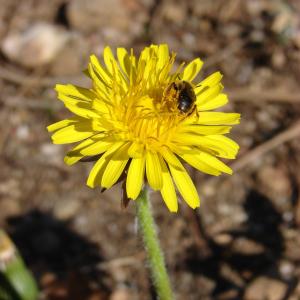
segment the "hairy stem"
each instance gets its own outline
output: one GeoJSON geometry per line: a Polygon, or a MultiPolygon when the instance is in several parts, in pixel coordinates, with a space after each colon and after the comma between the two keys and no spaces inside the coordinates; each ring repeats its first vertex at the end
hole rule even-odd
{"type": "Polygon", "coordinates": [[[162,251],[160,247],[158,238],[156,230],[156,226],[153,218],[150,204],[148,198],[148,192],[146,187],[141,192],[136,202],[137,206],[137,214],[139,225],[139,227],[147,254],[152,279],[159,300],[169,300],[173,299],[173,296],[169,278],[166,270],[164,258],[162,251]]]}

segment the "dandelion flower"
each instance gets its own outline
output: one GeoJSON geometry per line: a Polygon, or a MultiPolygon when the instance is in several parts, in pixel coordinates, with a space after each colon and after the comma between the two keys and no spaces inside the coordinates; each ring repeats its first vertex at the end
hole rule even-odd
{"type": "Polygon", "coordinates": [[[154,190],[160,191],[163,199],[170,211],[176,212],[178,208],[176,189],[190,207],[197,208],[201,203],[196,189],[183,164],[184,162],[202,172],[217,176],[223,173],[231,174],[232,170],[218,158],[234,159],[239,148],[235,142],[225,136],[231,129],[233,125],[239,123],[240,114],[210,111],[225,105],[228,101],[227,96],[222,92],[221,73],[217,71],[200,82],[193,82],[204,63],[198,58],[186,65],[182,64],[174,71],[175,53],[170,53],[166,44],[147,46],[137,59],[132,50],[128,52],[123,48],[117,48],[116,59],[109,47],[104,48],[103,64],[92,54],[86,73],[92,81],[92,88],[84,88],[72,85],[56,85],[57,96],[75,116],[58,122],[48,126],[48,131],[53,133],[52,138],[55,144],[79,143],[65,155],[65,164],[72,165],[85,157],[98,156],[98,159],[91,170],[86,184],[93,188],[98,186],[108,189],[118,182],[122,174],[125,174],[127,198],[136,200],[145,182],[154,190]]]}

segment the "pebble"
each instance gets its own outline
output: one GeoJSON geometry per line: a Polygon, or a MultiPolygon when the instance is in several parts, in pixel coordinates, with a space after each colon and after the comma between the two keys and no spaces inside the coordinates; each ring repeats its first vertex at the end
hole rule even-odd
{"type": "Polygon", "coordinates": [[[284,260],[280,262],[279,267],[279,271],[282,277],[286,280],[288,280],[292,278],[295,268],[295,266],[290,262],[286,260],[284,260]]]}
{"type": "Polygon", "coordinates": [[[283,299],[288,287],[287,286],[286,284],[278,280],[262,276],[253,281],[247,288],[245,292],[244,300],[279,300],[283,299]]]}
{"type": "Polygon", "coordinates": [[[80,202],[75,199],[62,199],[61,201],[57,202],[54,208],[54,214],[58,219],[63,220],[67,220],[74,217],[79,210],[81,206],[80,202]]]}
{"type": "Polygon", "coordinates": [[[26,125],[21,125],[19,126],[18,126],[16,130],[16,134],[17,138],[23,141],[24,141],[28,140],[30,133],[29,127],[26,125]]]}
{"type": "Polygon", "coordinates": [[[265,249],[263,245],[260,244],[253,240],[246,238],[242,237],[234,240],[231,247],[234,252],[245,255],[256,255],[264,253],[265,249]]]}
{"type": "Polygon", "coordinates": [[[40,146],[40,154],[43,160],[46,156],[48,162],[55,164],[61,164],[63,160],[63,158],[62,149],[56,145],[53,144],[49,142],[50,143],[44,143],[41,145],[40,146]]]}
{"type": "Polygon", "coordinates": [[[118,288],[112,293],[109,299],[112,300],[130,300],[134,299],[132,293],[126,288],[118,288]]]}
{"type": "Polygon", "coordinates": [[[45,23],[36,23],[29,26],[24,32],[8,34],[4,39],[1,45],[1,49],[4,55],[10,59],[11,61],[19,64],[24,67],[35,68],[50,63],[55,59],[57,54],[63,47],[69,38],[69,33],[61,27],[45,23]]]}
{"type": "Polygon", "coordinates": [[[286,201],[291,197],[292,189],[290,181],[287,174],[283,167],[278,166],[278,167],[267,165],[259,169],[257,176],[258,181],[263,189],[267,195],[276,201],[276,204],[280,205],[283,201],[283,206],[285,206],[286,201]]]}
{"type": "Polygon", "coordinates": [[[224,233],[220,233],[213,237],[214,242],[218,244],[218,245],[225,246],[231,243],[233,239],[231,235],[224,233]]]}
{"type": "Polygon", "coordinates": [[[55,59],[51,65],[50,71],[52,75],[59,76],[63,76],[80,74],[86,67],[89,54],[88,46],[89,46],[88,42],[81,35],[76,33],[72,33],[66,44],[64,46],[57,54],[55,59]]]}
{"type": "Polygon", "coordinates": [[[109,44],[127,44],[131,42],[133,38],[141,34],[144,30],[144,25],[149,18],[147,10],[145,8],[146,3],[142,3],[138,0],[125,1],[119,0],[91,0],[87,1],[79,0],[72,0],[67,7],[67,16],[70,23],[71,27],[86,34],[97,32],[102,33],[102,38],[106,39],[109,44]]]}

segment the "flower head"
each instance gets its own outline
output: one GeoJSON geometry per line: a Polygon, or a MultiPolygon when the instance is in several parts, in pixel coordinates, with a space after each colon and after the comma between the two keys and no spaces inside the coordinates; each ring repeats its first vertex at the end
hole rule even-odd
{"type": "Polygon", "coordinates": [[[185,67],[183,63],[174,71],[175,53],[170,54],[167,45],[152,45],[143,50],[137,59],[132,52],[128,53],[124,48],[117,48],[117,60],[108,46],[103,50],[104,65],[92,54],[90,61],[86,74],[92,79],[92,87],[88,89],[72,85],[56,85],[58,97],[75,116],[48,126],[48,131],[53,132],[52,138],[54,143],[59,144],[81,142],[65,155],[65,161],[69,166],[88,156],[99,156],[88,177],[87,185],[91,187],[100,186],[104,188],[110,188],[119,180],[122,174],[126,174],[126,193],[129,200],[137,198],[146,179],[152,189],[159,190],[170,211],[177,211],[178,207],[175,186],[190,207],[195,208],[200,205],[198,193],[182,162],[187,163],[198,170],[216,176],[223,172],[231,174],[232,170],[217,158],[234,159],[239,148],[236,143],[224,135],[230,132],[231,125],[239,123],[240,115],[236,113],[210,112],[224,105],[228,102],[227,96],[222,92],[223,87],[220,83],[222,76],[219,72],[214,73],[199,83],[193,82],[203,63],[198,57],[185,67]]]}

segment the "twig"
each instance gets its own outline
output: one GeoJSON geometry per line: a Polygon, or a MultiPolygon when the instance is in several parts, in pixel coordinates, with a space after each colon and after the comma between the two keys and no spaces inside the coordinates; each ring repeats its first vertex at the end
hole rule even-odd
{"type": "Polygon", "coordinates": [[[80,75],[76,76],[54,77],[46,77],[32,76],[28,76],[28,74],[24,74],[15,72],[2,67],[0,67],[0,78],[20,85],[27,85],[43,87],[52,87],[56,85],[54,84],[61,83],[68,83],[72,82],[74,84],[83,84],[87,82],[87,80],[85,80],[84,76],[80,75]]]}
{"type": "Polygon", "coordinates": [[[24,97],[18,96],[11,96],[4,99],[0,99],[0,100],[5,106],[17,109],[22,109],[43,110],[49,110],[56,111],[60,110],[63,106],[64,105],[60,102],[56,100],[46,100],[32,99],[24,97]]]}
{"type": "Polygon", "coordinates": [[[292,125],[287,129],[280,133],[274,137],[246,153],[246,154],[239,159],[232,163],[231,166],[234,171],[238,171],[242,169],[259,158],[282,144],[287,142],[297,137],[300,137],[300,121],[298,121],[292,125]]]}

